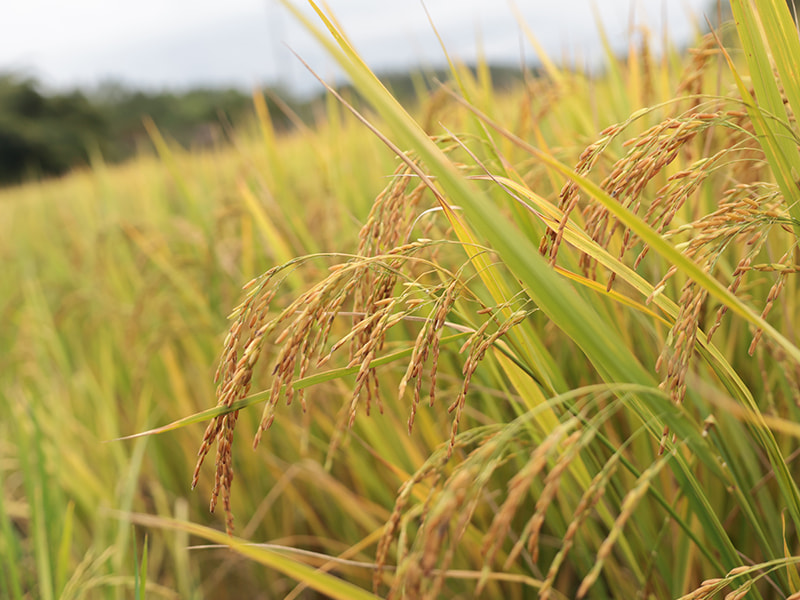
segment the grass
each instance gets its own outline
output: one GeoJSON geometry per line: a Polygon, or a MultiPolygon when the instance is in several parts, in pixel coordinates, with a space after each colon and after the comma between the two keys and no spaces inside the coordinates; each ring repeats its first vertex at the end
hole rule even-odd
{"type": "MultiPolygon", "coordinates": [[[[202,409],[214,395],[213,374],[230,307],[238,301],[241,283],[283,256],[279,252],[298,253],[319,246],[333,247],[337,235],[357,231],[359,206],[333,200],[335,189],[348,196],[369,198],[368,190],[383,185],[382,173],[393,170],[392,160],[367,133],[347,135],[346,151],[374,174],[374,182],[350,180],[345,191],[338,186],[343,166],[334,160],[337,135],[327,124],[301,138],[281,140],[281,162],[272,161],[266,139],[241,137],[236,148],[198,156],[172,151],[159,158],[146,157],[119,169],[96,168],[64,179],[4,191],[0,203],[2,213],[3,297],[3,402],[3,554],[18,559],[3,562],[3,597],[70,597],[98,587],[109,597],[127,597],[134,584],[133,526],[110,515],[110,509],[182,517],[207,514],[205,499],[211,489],[203,482],[197,494],[189,493],[193,447],[203,429],[178,431],[174,436],[125,443],[108,441],[202,409]],[[281,177],[293,195],[329,199],[303,215],[291,213],[266,191],[269,180],[281,177]],[[268,237],[278,231],[285,246],[276,249],[268,237]],[[311,233],[305,224],[315,219],[327,224],[311,233]]],[[[204,563],[189,556],[188,536],[151,534],[148,558],[152,582],[173,590],[166,597],[197,597],[204,563]]],[[[210,595],[228,579],[240,576],[231,565],[213,571],[206,593],[210,595]]],[[[298,459],[299,451],[277,453],[274,466],[298,459]]],[[[255,472],[263,462],[256,457],[250,468],[255,472]]],[[[344,120],[338,126],[346,131],[352,126],[344,120]]],[[[264,481],[264,495],[273,486],[264,481]]],[[[289,498],[278,503],[293,506],[289,498]]]]}
{"type": "Polygon", "coordinates": [[[276,138],[258,97],[255,130],[237,132],[232,148],[187,156],[147,126],[158,154],[112,171],[98,161],[91,171],[0,193],[0,251],[7,267],[2,273],[3,355],[0,518],[0,589],[5,597],[314,597],[438,597],[788,598],[800,595],[797,552],[800,503],[795,464],[800,381],[797,338],[799,190],[797,36],[783,2],[733,2],[744,53],[731,59],[708,35],[691,55],[654,58],[645,41],[598,80],[548,66],[548,76],[504,95],[494,94],[483,66],[475,76],[453,63],[453,82],[409,115],[370,73],[332,16],[318,9],[319,23],[305,22],[349,74],[370,111],[333,95],[319,124],[289,138],[276,138]],[[207,499],[224,515],[208,516],[207,499]]]}

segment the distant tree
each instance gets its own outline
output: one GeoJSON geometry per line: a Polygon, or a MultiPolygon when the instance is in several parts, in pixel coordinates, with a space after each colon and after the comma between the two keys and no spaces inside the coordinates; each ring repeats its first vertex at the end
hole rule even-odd
{"type": "Polygon", "coordinates": [[[240,122],[252,114],[252,101],[249,95],[237,90],[195,89],[180,93],[167,91],[157,92],[146,92],[129,88],[121,84],[106,81],[92,95],[92,100],[110,125],[110,136],[114,142],[106,151],[106,157],[116,161],[134,153],[146,139],[142,124],[142,117],[149,116],[162,131],[186,147],[191,146],[194,140],[212,127],[218,127],[221,118],[233,122],[240,122]]]}
{"type": "MultiPolygon", "coordinates": [[[[19,75],[0,73],[0,184],[19,182],[27,177],[56,175],[89,161],[89,148],[98,149],[105,161],[114,162],[125,160],[151,144],[141,122],[144,116],[149,116],[164,135],[189,148],[218,144],[223,139],[221,122],[240,125],[253,118],[252,100],[250,95],[234,89],[196,89],[179,92],[171,91],[150,92],[133,89],[119,82],[106,81],[86,94],[77,91],[52,95],[41,93],[37,80],[19,75]]],[[[430,87],[434,79],[447,79],[447,72],[414,75],[405,73],[387,75],[384,80],[405,103],[415,102],[419,86],[430,87]]],[[[289,100],[280,102],[282,107],[288,106],[293,117],[308,122],[324,111],[317,110],[323,101],[321,96],[300,102],[289,100]]],[[[288,95],[278,90],[266,95],[267,107],[275,129],[279,132],[293,128],[292,120],[273,98],[288,95]]],[[[520,77],[518,69],[491,68],[491,77],[497,86],[509,85],[520,77]]]]}
{"type": "Polygon", "coordinates": [[[233,122],[244,120],[253,111],[250,95],[235,90],[199,89],[181,93],[165,92],[149,93],[131,89],[117,83],[105,82],[88,97],[80,91],[51,95],[42,94],[35,79],[14,74],[0,74],[0,184],[15,183],[32,176],[58,175],[89,160],[89,148],[98,148],[106,160],[114,162],[130,157],[147,141],[142,122],[144,115],[150,116],[164,133],[187,147],[197,143],[213,143],[222,138],[218,135],[220,118],[233,122]]]}
{"type": "Polygon", "coordinates": [[[101,140],[105,132],[105,123],[102,117],[81,92],[46,97],[39,92],[37,83],[34,79],[11,75],[0,75],[0,183],[19,182],[27,174],[53,175],[63,173],[71,167],[88,160],[87,148],[101,140]]]}

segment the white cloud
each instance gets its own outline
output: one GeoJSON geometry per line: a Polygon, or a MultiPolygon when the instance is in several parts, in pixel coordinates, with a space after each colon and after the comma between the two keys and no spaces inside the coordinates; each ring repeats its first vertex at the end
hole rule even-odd
{"type": "MultiPolygon", "coordinates": [[[[30,0],[10,3],[0,22],[0,69],[21,68],[41,77],[48,84],[62,86],[93,83],[111,77],[144,86],[189,85],[203,82],[247,86],[281,76],[296,86],[307,80],[302,69],[284,46],[285,42],[327,75],[334,67],[275,0],[75,0],[30,0]]],[[[442,54],[420,2],[413,0],[329,0],[329,4],[368,61],[376,67],[401,68],[420,63],[441,63],[442,54]]],[[[519,61],[520,32],[507,4],[496,0],[426,0],[428,10],[449,51],[467,60],[473,58],[478,30],[491,60],[519,61]]],[[[585,49],[597,44],[597,29],[591,8],[593,0],[516,0],[529,26],[554,56],[560,56],[564,47],[585,49]]],[[[685,37],[689,29],[684,6],[696,11],[708,5],[708,0],[637,0],[637,16],[646,10],[648,22],[659,34],[662,11],[668,9],[668,23],[673,35],[685,37]]],[[[632,0],[594,0],[601,12],[607,32],[624,47],[632,0]]],[[[529,62],[533,54],[529,46],[526,51],[529,62]]]]}

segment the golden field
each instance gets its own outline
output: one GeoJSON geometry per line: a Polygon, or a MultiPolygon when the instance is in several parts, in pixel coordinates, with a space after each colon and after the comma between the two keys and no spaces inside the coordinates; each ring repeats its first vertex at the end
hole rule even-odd
{"type": "Polygon", "coordinates": [[[252,126],[229,133],[229,143],[204,152],[184,152],[146,122],[155,152],[121,166],[105,166],[99,156],[88,171],[0,191],[0,343],[0,556],[0,596],[14,598],[550,597],[645,598],[798,597],[800,502],[796,466],[800,388],[800,348],[797,341],[800,208],[798,133],[800,46],[786,6],[776,0],[732,3],[743,47],[728,60],[712,35],[699,39],[694,51],[654,57],[645,41],[595,79],[544,62],[544,74],[503,93],[494,90],[485,64],[473,72],[454,65],[452,80],[406,111],[369,72],[332,22],[317,24],[360,95],[328,99],[314,123],[276,136],[258,93],[252,126]]]}

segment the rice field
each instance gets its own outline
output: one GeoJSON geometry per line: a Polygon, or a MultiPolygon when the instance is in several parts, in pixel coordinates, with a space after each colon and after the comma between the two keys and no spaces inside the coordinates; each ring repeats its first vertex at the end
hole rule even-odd
{"type": "Polygon", "coordinates": [[[800,150],[796,115],[800,109],[800,43],[786,5],[778,0],[733,1],[740,46],[724,51],[713,34],[699,36],[693,50],[654,56],[644,35],[624,59],[608,54],[608,69],[600,79],[561,69],[542,55],[544,74],[501,93],[493,89],[486,64],[472,71],[453,62],[451,81],[404,109],[366,67],[331,14],[306,24],[348,73],[359,96],[331,93],[317,119],[291,134],[276,136],[258,92],[253,125],[230,134],[230,143],[205,152],[184,152],[146,121],[154,151],[120,167],[96,163],[64,178],[0,190],[0,344],[0,596],[11,598],[684,598],[800,598],[797,445],[800,398],[799,296],[800,150]]]}

